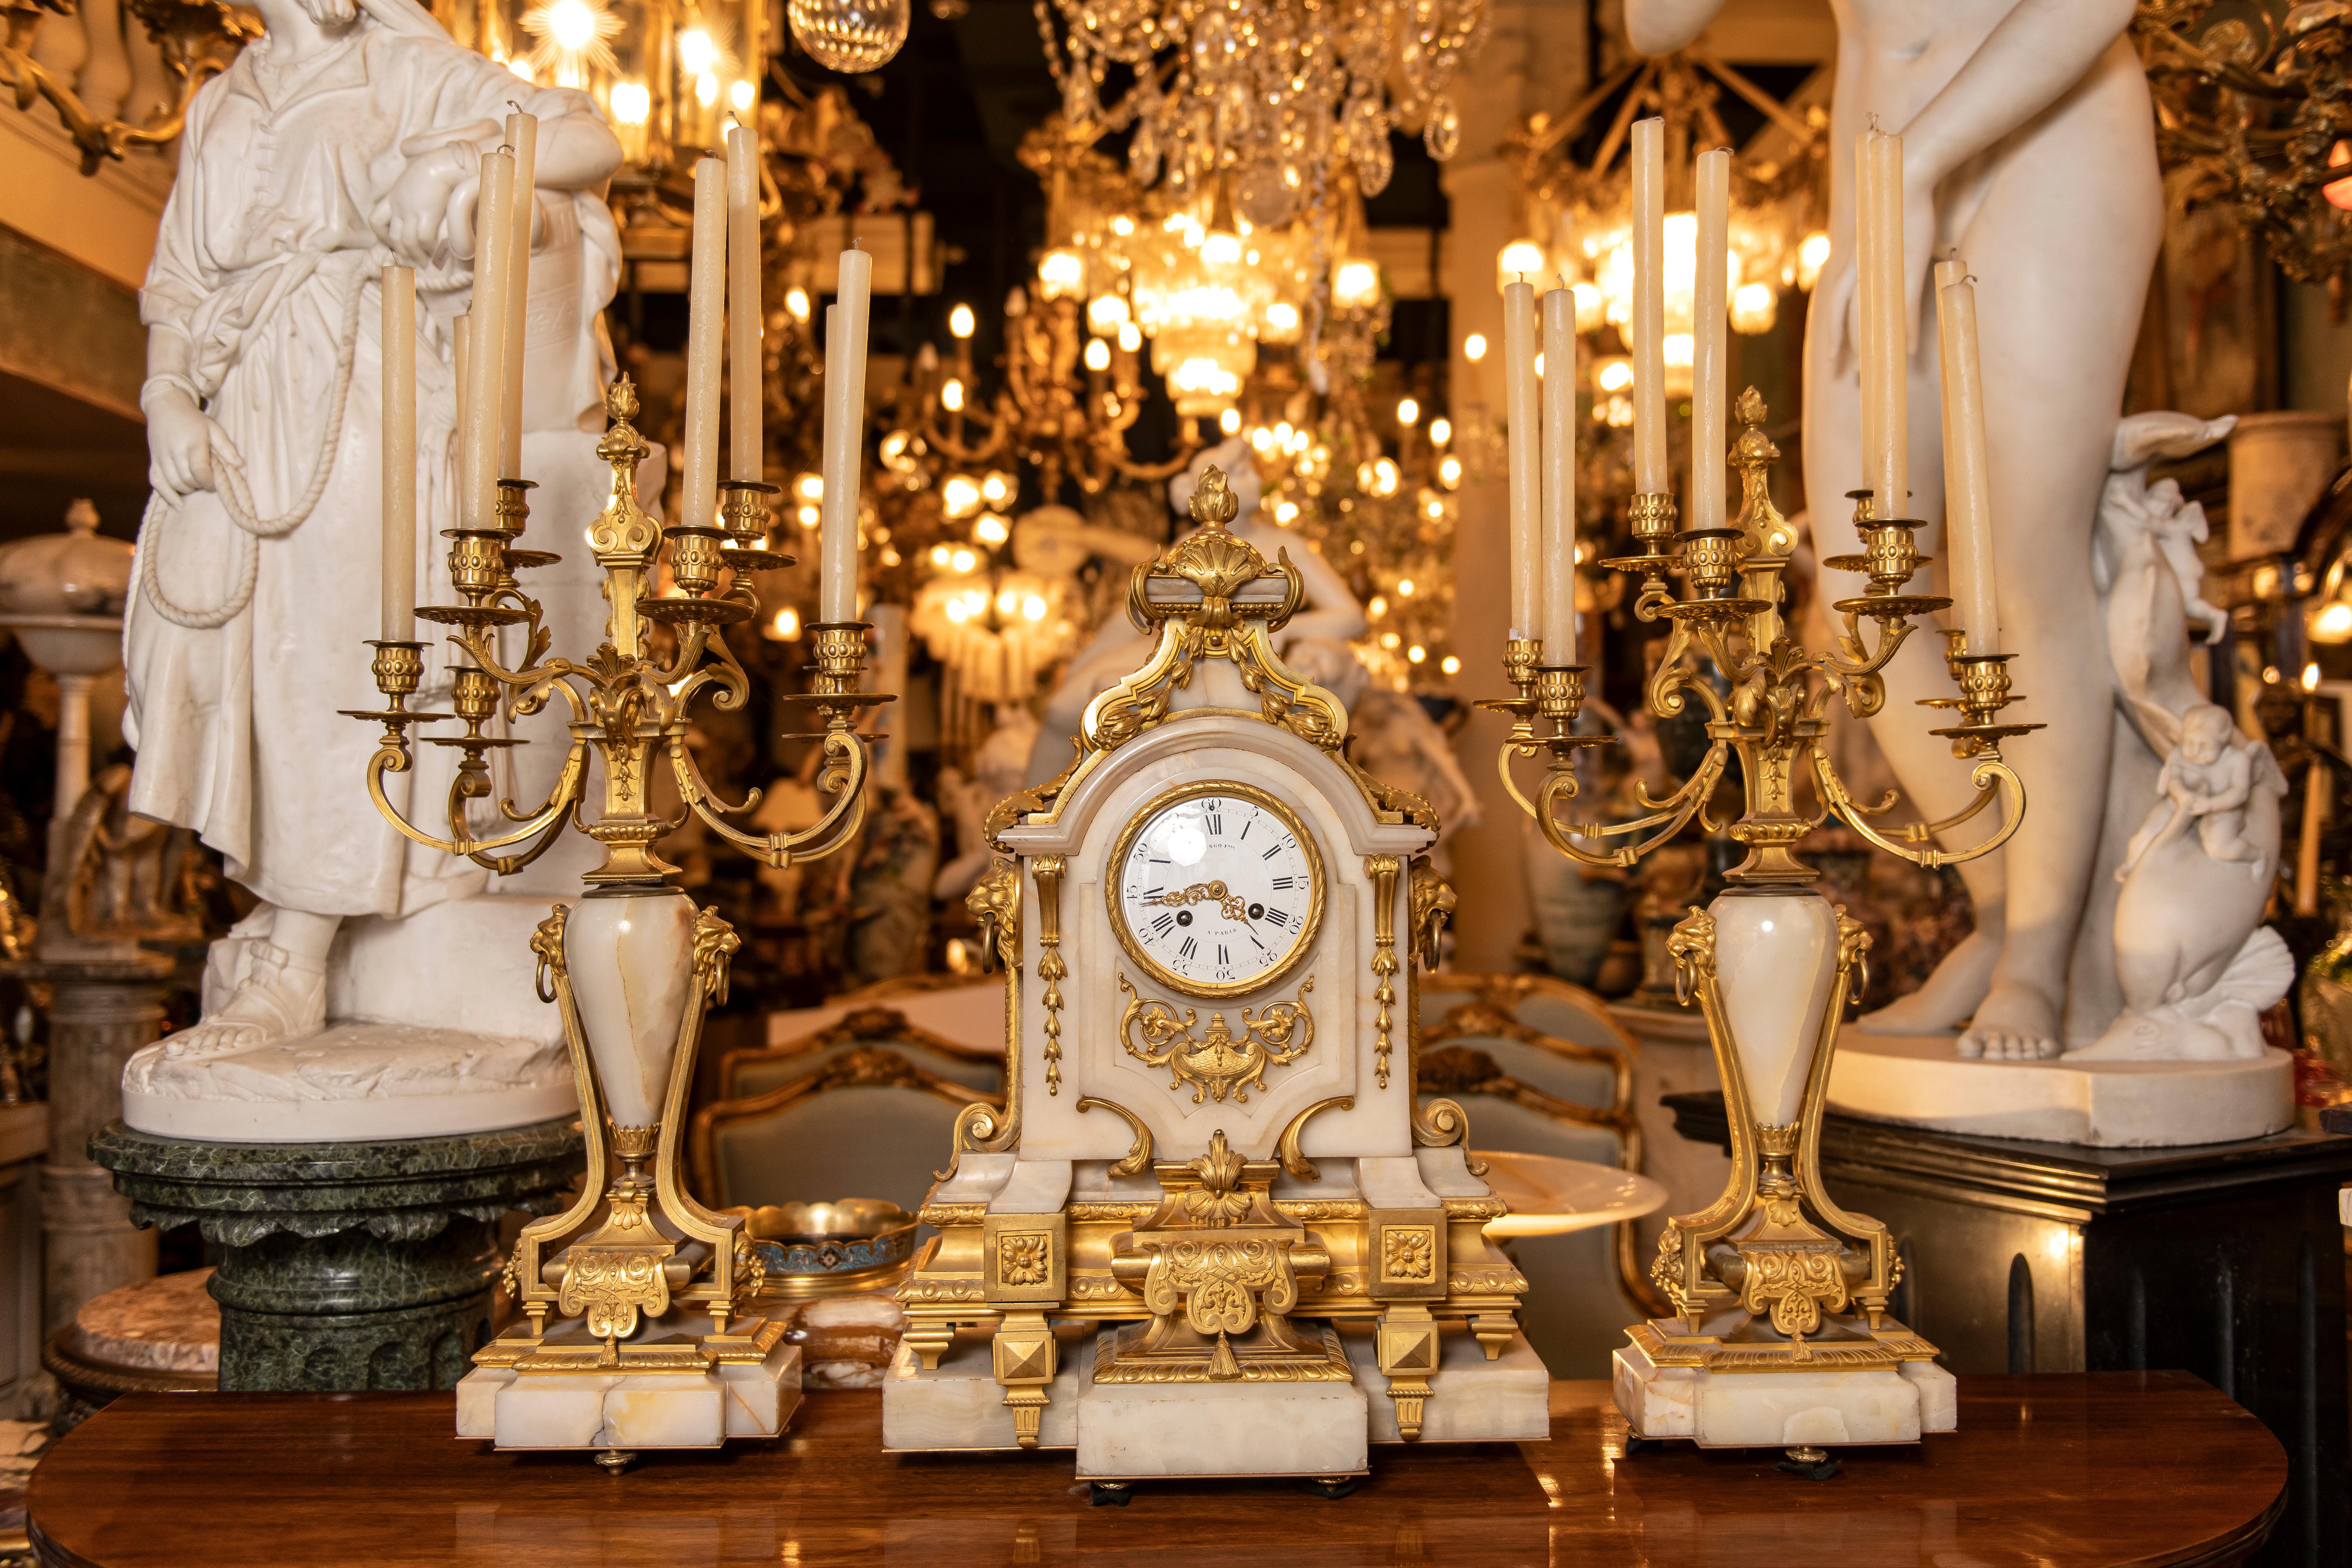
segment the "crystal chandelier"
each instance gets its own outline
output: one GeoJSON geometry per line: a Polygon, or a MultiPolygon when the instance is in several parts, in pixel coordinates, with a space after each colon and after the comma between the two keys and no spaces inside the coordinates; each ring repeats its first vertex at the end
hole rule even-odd
{"type": "Polygon", "coordinates": [[[1127,166],[1139,186],[1162,183],[1172,195],[1186,196],[1229,172],[1243,217],[1265,227],[1284,224],[1305,204],[1319,211],[1340,165],[1351,165],[1367,195],[1384,189],[1392,173],[1390,131],[1418,123],[1433,158],[1449,159],[1457,146],[1461,122],[1447,89],[1459,66],[1477,50],[1486,29],[1486,0],[1360,0],[1332,7],[1254,0],[1036,0],[1040,29],[1068,124],[1097,137],[1131,129],[1127,166]]]}
{"type": "MultiPolygon", "coordinates": [[[[1628,59],[1563,118],[1532,115],[1510,139],[1518,237],[1497,257],[1497,286],[1521,277],[1538,283],[1559,276],[1574,287],[1580,333],[1631,330],[1633,286],[1630,163],[1624,160],[1631,123],[1646,113],[1664,117],[1668,169],[1687,170],[1689,149],[1731,143],[1716,105],[1726,87],[1764,114],[1772,133],[1733,160],[1728,289],[1732,331],[1753,336],[1772,330],[1782,289],[1810,291],[1829,250],[1826,225],[1826,112],[1818,108],[1792,112],[1738,72],[1708,57],[1681,53],[1628,59]],[[1591,162],[1578,163],[1570,148],[1602,105],[1622,92],[1622,100],[1591,162]]],[[[1696,221],[1685,176],[1681,186],[1669,185],[1665,225],[1666,362],[1669,395],[1688,394],[1692,366],[1696,221]]]]}

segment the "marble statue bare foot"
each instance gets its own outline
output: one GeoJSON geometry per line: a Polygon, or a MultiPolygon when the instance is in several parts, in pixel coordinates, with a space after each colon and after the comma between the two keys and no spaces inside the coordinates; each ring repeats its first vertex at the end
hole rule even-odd
{"type": "Polygon", "coordinates": [[[2059,1056],[2063,1049],[2056,1009],[2050,1000],[2026,988],[2013,985],[1996,989],[1989,995],[1958,1041],[1958,1054],[1964,1058],[2014,1061],[2045,1060],[2059,1056]]]}
{"type": "Polygon", "coordinates": [[[1919,989],[1859,1018],[1856,1026],[1864,1033],[1887,1036],[1946,1035],[1963,1026],[1985,1002],[1990,988],[1990,976],[2001,951],[1998,937],[1979,930],[1969,935],[1941,961],[1919,989]]]}
{"type": "Polygon", "coordinates": [[[164,1042],[163,1055],[170,1058],[194,1059],[218,1056],[279,1039],[295,1037],[320,1030],[325,1021],[326,982],[323,966],[307,965],[285,949],[265,942],[255,942],[247,975],[219,1010],[164,1042]]]}

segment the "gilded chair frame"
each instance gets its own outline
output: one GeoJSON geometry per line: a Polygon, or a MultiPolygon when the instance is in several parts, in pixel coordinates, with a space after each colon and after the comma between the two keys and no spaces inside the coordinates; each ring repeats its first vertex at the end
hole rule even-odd
{"type": "MultiPolygon", "coordinates": [[[[1606,1013],[1606,1004],[1594,994],[1550,976],[1439,974],[1423,982],[1423,993],[1466,994],[1472,1000],[1458,1004],[1417,1037],[1416,1092],[1454,1098],[1470,1095],[1507,1100],[1559,1123],[1605,1130],[1619,1141],[1624,1170],[1641,1173],[1644,1142],[1633,1102],[1633,1060],[1639,1045],[1606,1013]],[[1612,1076],[1612,1102],[1603,1108],[1571,1102],[1510,1076],[1486,1052],[1452,1042],[1500,1037],[1572,1061],[1608,1068],[1612,1076]],[[1615,1038],[1612,1046],[1583,1045],[1549,1035],[1517,1020],[1515,1008],[1531,994],[1549,994],[1576,1005],[1615,1038]]],[[[1628,1219],[1612,1226],[1612,1254],[1621,1290],[1648,1316],[1669,1315],[1671,1309],[1648,1277],[1636,1222],[1628,1219]]]]}
{"type": "Polygon", "coordinates": [[[903,1087],[926,1092],[959,1112],[977,1100],[1002,1110],[1002,1099],[929,1071],[892,1049],[868,1042],[834,1059],[817,1071],[751,1096],[719,1100],[699,1110],[691,1120],[688,1141],[688,1174],[696,1193],[706,1195],[705,1202],[719,1202],[715,1140],[724,1127],[759,1119],[829,1092],[858,1087],[903,1087]]]}
{"type": "MultiPolygon", "coordinates": [[[[886,1047],[901,1045],[915,1046],[946,1057],[1003,1072],[1004,1054],[1002,1047],[979,1047],[940,1036],[911,1023],[898,1009],[868,1005],[856,1007],[834,1024],[784,1043],[740,1047],[725,1051],[719,1059],[716,1082],[720,1101],[744,1098],[738,1090],[739,1075],[746,1068],[783,1063],[845,1046],[861,1044],[886,1047]]],[[[966,1088],[967,1096],[980,1095],[982,1091],[966,1088]]]]}

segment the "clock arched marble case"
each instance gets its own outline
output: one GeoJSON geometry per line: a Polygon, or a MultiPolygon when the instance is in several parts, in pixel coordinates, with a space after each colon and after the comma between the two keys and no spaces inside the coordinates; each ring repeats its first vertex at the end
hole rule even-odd
{"type": "Polygon", "coordinates": [[[1466,1158],[1465,1117],[1448,1101],[1415,1110],[1411,958],[1431,956],[1453,895],[1420,855],[1436,837],[1428,805],[1366,776],[1344,754],[1348,716],[1336,698],[1286,668],[1269,639],[1300,602],[1298,574],[1228,531],[1234,499],[1211,468],[1192,501],[1200,530],[1134,575],[1129,609],[1157,637],[1149,661],[1088,706],[1073,765],[1051,784],[1003,801],[988,821],[1001,859],[970,900],[1008,973],[1006,1110],[973,1105],[960,1117],[954,1162],[922,1213],[940,1231],[900,1295],[909,1325],[885,1389],[887,1447],[1076,1447],[1080,1475],[1108,1480],[1187,1474],[1350,1474],[1363,1469],[1369,1440],[1542,1436],[1547,1377],[1514,1321],[1525,1280],[1482,1233],[1505,1209],[1466,1158]]]}

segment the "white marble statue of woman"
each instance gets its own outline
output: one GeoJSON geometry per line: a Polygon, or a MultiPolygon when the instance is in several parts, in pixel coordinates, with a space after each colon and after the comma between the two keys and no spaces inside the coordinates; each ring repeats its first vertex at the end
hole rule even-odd
{"type": "MultiPolygon", "coordinates": [[[[1260,513],[1261,486],[1246,438],[1237,436],[1199,456],[1192,466],[1169,481],[1170,504],[1179,517],[1186,517],[1200,472],[1213,466],[1227,473],[1239,507],[1230,531],[1254,546],[1270,564],[1285,550],[1302,578],[1307,605],[1273,636],[1277,651],[1286,654],[1296,645],[1315,639],[1334,642],[1352,660],[1344,644],[1363,633],[1367,624],[1362,608],[1339,575],[1307,541],[1260,513]]],[[[1053,780],[1071,761],[1071,738],[1077,733],[1087,703],[1145,662],[1150,639],[1133,626],[1123,609],[1110,616],[1070,662],[1049,699],[1030,760],[1026,783],[1032,787],[1053,780]]]]}
{"type": "MultiPolygon", "coordinates": [[[[326,956],[343,920],[399,915],[481,889],[486,872],[404,841],[371,809],[361,788],[375,733],[336,710],[372,704],[361,638],[377,623],[380,520],[380,266],[394,258],[418,268],[418,582],[440,580],[439,529],[454,510],[452,319],[468,306],[479,155],[499,146],[510,104],[537,115],[538,231],[616,251],[600,194],[622,153],[584,93],[535,88],[453,40],[415,0],[255,0],[268,32],[194,99],[141,308],[150,332],[146,409],[154,492],[141,541],[141,584],[124,627],[137,813],[195,828],[264,904],[232,995],[165,1048],[174,1057],[206,1057],[318,1029],[324,1016],[326,956]]],[[[572,317],[573,353],[551,356],[535,404],[572,398],[595,374],[596,344],[572,317]]],[[[418,802],[436,802],[446,785],[423,766],[408,777],[418,802]]],[[[427,642],[426,695],[446,680],[444,651],[427,642]]],[[[572,255],[560,269],[572,290],[597,287],[572,255]]]]}
{"type": "MultiPolygon", "coordinates": [[[[2070,1032],[2094,1033],[2118,1002],[2102,902],[2093,905],[2115,734],[2089,541],[2162,225],[2161,195],[2147,82],[2126,35],[2132,0],[1832,0],[1841,36],[1831,129],[1831,253],[1808,323],[1804,465],[1816,547],[1823,556],[1857,550],[1843,493],[1862,484],[1856,315],[1854,136],[1870,124],[1905,137],[1905,248],[1915,342],[1908,383],[1911,514],[1930,521],[1921,549],[1940,556],[1941,463],[1937,334],[1922,287],[1933,259],[1957,247],[1976,277],[1992,486],[1996,582],[2022,717],[2046,725],[2009,758],[2024,781],[2031,809],[2005,852],[1961,867],[1976,910],[1976,931],[1918,991],[1865,1023],[1886,1033],[1929,1034],[1968,1026],[1967,1044],[1989,1056],[2053,1056],[2070,1032]]],[[[1927,731],[1941,721],[1915,700],[1951,694],[1939,637],[1914,637],[1886,672],[1887,704],[1871,728],[1910,799],[1928,820],[1950,815],[1969,796],[1969,773],[1927,731]]],[[[1628,32],[1637,50],[1664,53],[1695,38],[1724,0],[1625,0],[1628,32]]]]}

